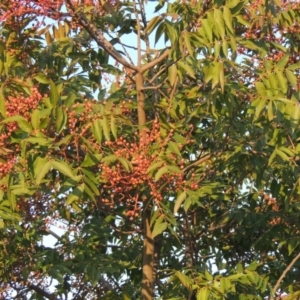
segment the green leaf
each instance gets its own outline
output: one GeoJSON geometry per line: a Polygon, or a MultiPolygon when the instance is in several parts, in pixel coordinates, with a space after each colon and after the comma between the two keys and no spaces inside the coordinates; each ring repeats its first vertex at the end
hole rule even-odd
{"type": "Polygon", "coordinates": [[[32,132],[33,129],[30,123],[29,123],[25,120],[19,120],[18,123],[19,127],[25,132],[29,133],[32,132]]]}
{"type": "Polygon", "coordinates": [[[189,32],[185,31],[183,31],[183,35],[184,45],[188,51],[191,56],[195,55],[194,54],[194,49],[191,44],[191,37],[189,32]]]}
{"type": "Polygon", "coordinates": [[[220,41],[216,41],[214,47],[214,57],[217,58],[219,57],[220,51],[221,46],[220,41]]]}
{"type": "Polygon", "coordinates": [[[268,108],[267,112],[268,116],[268,120],[271,121],[274,119],[273,107],[273,103],[271,100],[268,104],[268,108]]]}
{"type": "Polygon", "coordinates": [[[276,73],[277,79],[278,82],[282,92],[285,94],[287,93],[288,89],[287,79],[279,69],[276,73]]]}
{"type": "Polygon", "coordinates": [[[61,107],[56,107],[56,131],[59,135],[67,124],[67,114],[65,110],[61,107]]]}
{"type": "Polygon", "coordinates": [[[41,73],[37,74],[35,77],[34,75],[34,79],[35,79],[39,82],[43,84],[48,84],[50,83],[50,79],[47,78],[44,74],[41,73]]]}
{"type": "Polygon", "coordinates": [[[149,166],[146,172],[147,174],[152,172],[153,171],[157,170],[157,168],[161,166],[164,162],[163,161],[160,161],[156,162],[149,166]]]}
{"type": "Polygon", "coordinates": [[[222,93],[224,93],[225,82],[224,71],[224,64],[222,63],[220,63],[219,74],[219,80],[221,88],[222,93]]]}
{"type": "Polygon", "coordinates": [[[3,117],[6,117],[6,112],[5,99],[3,93],[3,89],[4,85],[2,84],[0,88],[0,112],[3,117]]]}
{"type": "Polygon", "coordinates": [[[181,153],[179,149],[178,144],[172,141],[171,140],[168,144],[168,147],[170,151],[176,154],[180,157],[181,157],[181,153]]]}
{"type": "Polygon", "coordinates": [[[83,194],[84,188],[85,185],[83,183],[75,187],[72,191],[68,196],[65,203],[66,205],[70,205],[75,201],[81,198],[82,194],[83,194]]]}
{"type": "Polygon", "coordinates": [[[279,149],[275,149],[275,151],[276,155],[280,156],[284,161],[289,161],[289,157],[285,154],[287,153],[285,153],[281,150],[279,149]]]}
{"type": "Polygon", "coordinates": [[[202,24],[204,31],[204,32],[210,43],[212,43],[213,39],[213,32],[212,27],[213,29],[213,25],[208,19],[204,19],[202,20],[202,24]]]}
{"type": "Polygon", "coordinates": [[[163,19],[160,15],[158,16],[156,16],[151,19],[148,23],[146,29],[145,27],[145,32],[149,34],[158,26],[163,19]]]}
{"type": "Polygon", "coordinates": [[[155,46],[159,40],[164,33],[166,37],[165,23],[161,23],[157,28],[155,35],[155,46]]]}
{"type": "Polygon", "coordinates": [[[104,135],[106,140],[109,141],[110,141],[110,129],[107,118],[106,116],[102,116],[104,117],[100,120],[101,122],[101,123],[103,130],[104,135]]]}
{"type": "Polygon", "coordinates": [[[50,101],[53,107],[55,107],[58,101],[59,97],[58,90],[55,84],[51,79],[50,82],[50,101]]]}
{"type": "Polygon", "coordinates": [[[222,11],[216,8],[214,10],[214,19],[215,23],[214,24],[217,32],[222,39],[226,38],[225,37],[225,26],[222,11]]]}
{"type": "Polygon", "coordinates": [[[300,116],[300,108],[298,104],[297,104],[295,105],[294,105],[291,116],[290,115],[290,120],[291,126],[293,130],[297,128],[298,128],[299,124],[300,116]]]}
{"type": "Polygon", "coordinates": [[[51,162],[51,167],[57,170],[61,173],[73,179],[75,179],[75,177],[72,172],[71,168],[65,163],[61,161],[53,160],[51,162]]]}
{"type": "Polygon", "coordinates": [[[92,190],[93,194],[99,196],[100,194],[99,189],[96,185],[88,176],[84,176],[83,178],[86,185],[88,185],[91,190],[92,190]]]}
{"type": "Polygon", "coordinates": [[[116,140],[118,138],[117,133],[117,129],[116,120],[114,116],[115,115],[111,115],[111,118],[110,122],[111,128],[110,128],[113,136],[116,140]]]}
{"type": "Polygon", "coordinates": [[[214,71],[212,79],[212,88],[213,88],[219,83],[220,79],[220,75],[221,63],[219,61],[215,61],[214,64],[214,71]]]}
{"type": "Polygon", "coordinates": [[[292,71],[296,71],[294,70],[300,69],[300,62],[297,63],[289,65],[287,69],[291,70],[292,71]]]}
{"type": "Polygon", "coordinates": [[[269,158],[268,163],[269,167],[271,165],[274,160],[276,156],[276,151],[273,151],[269,158]]]}
{"type": "Polygon", "coordinates": [[[35,130],[38,129],[39,129],[40,119],[40,114],[39,110],[35,109],[32,113],[31,118],[31,123],[33,127],[35,130]]]}
{"type": "Polygon", "coordinates": [[[189,289],[191,288],[192,283],[189,277],[181,272],[180,271],[176,271],[174,275],[179,279],[183,286],[189,289]]]}
{"type": "Polygon", "coordinates": [[[28,195],[32,196],[36,191],[35,189],[30,189],[23,187],[21,188],[17,188],[12,190],[12,193],[18,196],[19,195],[21,196],[28,195]]]}
{"type": "Polygon", "coordinates": [[[131,163],[129,161],[122,157],[119,157],[117,158],[123,166],[127,172],[129,172],[133,171],[133,167],[131,163]]]}
{"type": "Polygon", "coordinates": [[[285,71],[287,78],[291,85],[295,88],[297,88],[297,86],[298,82],[296,77],[293,71],[292,71],[288,69],[285,70],[285,71]]]}
{"type": "Polygon", "coordinates": [[[171,85],[173,86],[176,80],[177,74],[177,68],[175,64],[172,64],[168,69],[168,78],[171,85]]]}
{"type": "Polygon", "coordinates": [[[174,214],[176,214],[184,200],[185,200],[187,195],[185,191],[181,193],[178,197],[175,203],[174,208],[174,214]]]}
{"type": "Polygon", "coordinates": [[[290,239],[288,242],[288,255],[291,255],[295,249],[299,244],[299,239],[297,238],[295,239],[290,239]]]}
{"type": "Polygon", "coordinates": [[[166,173],[169,171],[168,168],[168,166],[163,166],[163,167],[159,169],[155,175],[155,176],[154,180],[157,181],[166,173]]]}
{"type": "Polygon", "coordinates": [[[287,63],[288,63],[290,56],[287,54],[285,55],[280,59],[276,65],[277,68],[281,70],[283,70],[287,63]]]}
{"type": "Polygon", "coordinates": [[[234,31],[232,24],[232,17],[230,9],[226,6],[223,6],[223,16],[225,23],[227,27],[233,35],[234,31]]]}
{"type": "Polygon", "coordinates": [[[179,61],[178,64],[179,67],[181,68],[185,71],[186,71],[189,76],[195,79],[196,79],[194,72],[194,71],[191,66],[182,61],[179,61]]]}
{"type": "Polygon", "coordinates": [[[213,276],[206,270],[205,271],[205,278],[210,281],[214,280],[213,279],[213,276]]]}
{"type": "Polygon", "coordinates": [[[30,137],[25,139],[22,141],[27,142],[33,144],[37,144],[41,146],[45,146],[50,144],[50,143],[54,140],[45,138],[39,137],[30,137]]]}
{"type": "Polygon", "coordinates": [[[261,114],[262,110],[266,107],[266,104],[267,100],[265,99],[260,99],[259,97],[258,101],[258,105],[257,105],[255,110],[254,121],[258,119],[261,114]]]}
{"type": "Polygon", "coordinates": [[[227,0],[226,3],[227,6],[232,9],[236,7],[237,5],[241,3],[241,1],[239,0],[227,0]]]}
{"type": "Polygon", "coordinates": [[[95,195],[89,187],[89,186],[85,184],[84,186],[84,190],[86,194],[91,198],[89,199],[93,199],[92,200],[96,205],[96,200],[95,195]]]}
{"type": "Polygon", "coordinates": [[[155,222],[154,227],[152,231],[152,237],[153,239],[158,235],[165,231],[167,228],[168,224],[165,222],[163,222],[163,220],[162,216],[158,218],[155,222]]]}
{"type": "Polygon", "coordinates": [[[101,121],[100,119],[96,119],[93,123],[91,129],[94,136],[99,144],[102,142],[102,128],[101,121]]]}
{"type": "Polygon", "coordinates": [[[204,69],[205,81],[205,83],[207,83],[211,80],[212,80],[213,77],[215,73],[215,62],[211,63],[209,67],[204,69]]]}
{"type": "Polygon", "coordinates": [[[228,44],[227,40],[224,40],[222,43],[222,49],[223,53],[226,58],[228,57],[228,44]]]}
{"type": "Polygon", "coordinates": [[[267,94],[266,91],[265,85],[261,82],[256,82],[255,85],[256,89],[259,94],[260,95],[265,96],[267,94]]]}
{"type": "Polygon", "coordinates": [[[36,165],[36,163],[39,158],[37,158],[36,162],[35,160],[34,168],[36,183],[38,186],[44,178],[45,176],[49,171],[51,167],[51,163],[45,159],[40,159],[40,160],[36,165]]]}

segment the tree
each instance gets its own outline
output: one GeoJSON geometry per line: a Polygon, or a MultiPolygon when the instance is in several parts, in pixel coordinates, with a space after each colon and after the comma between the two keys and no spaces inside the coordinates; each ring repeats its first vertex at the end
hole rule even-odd
{"type": "Polygon", "coordinates": [[[3,0],[0,4],[1,39],[0,44],[0,248],[0,296],[5,299],[165,299],[275,299],[288,292],[286,299],[295,299],[300,295],[299,230],[299,204],[300,184],[299,180],[300,56],[300,1],[234,0],[156,2],[155,13],[149,15],[147,1],[119,2],[56,0],[3,0]],[[57,241],[54,247],[49,247],[43,240],[52,235],[57,241]],[[61,226],[65,232],[62,236],[57,235],[53,226],[61,226]]]}

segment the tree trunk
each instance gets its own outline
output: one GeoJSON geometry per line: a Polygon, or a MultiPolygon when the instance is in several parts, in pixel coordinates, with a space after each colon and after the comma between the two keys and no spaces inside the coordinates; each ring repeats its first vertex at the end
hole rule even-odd
{"type": "Polygon", "coordinates": [[[147,206],[147,202],[145,204],[142,223],[143,221],[143,261],[142,270],[143,274],[142,283],[142,300],[152,300],[154,295],[154,278],[153,274],[154,252],[154,241],[152,237],[152,233],[150,227],[151,213],[151,209],[147,206]]]}
{"type": "MultiPolygon", "coordinates": [[[[190,234],[189,229],[190,231],[190,224],[188,215],[186,214],[184,218],[184,234],[185,252],[186,266],[188,269],[192,269],[193,267],[193,254],[192,243],[190,234]]],[[[194,300],[195,298],[195,293],[192,291],[190,291],[187,299],[190,300],[194,300]]]]}
{"type": "MultiPolygon", "coordinates": [[[[154,250],[154,243],[150,226],[151,214],[151,208],[149,201],[144,201],[143,213],[142,217],[143,237],[143,246],[142,279],[142,290],[141,292],[143,300],[152,300],[154,295],[154,283],[153,272],[154,250]]],[[[136,76],[137,99],[138,113],[138,120],[140,132],[140,143],[146,144],[146,133],[144,129],[144,126],[146,122],[145,105],[145,97],[143,89],[144,80],[143,75],[140,71],[136,76]]]]}

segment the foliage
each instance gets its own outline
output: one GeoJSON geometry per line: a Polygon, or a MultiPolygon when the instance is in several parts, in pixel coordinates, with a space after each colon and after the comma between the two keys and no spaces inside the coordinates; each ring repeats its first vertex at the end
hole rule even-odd
{"type": "Polygon", "coordinates": [[[290,294],[286,299],[296,299],[300,293],[299,276],[300,214],[299,149],[300,89],[300,1],[234,0],[154,2],[154,6],[141,0],[133,2],[10,0],[0,2],[0,276],[0,296],[5,299],[151,299],[273,299],[283,293],[290,294]],[[57,241],[53,247],[46,245],[50,235],[57,241]],[[63,229],[63,235],[56,234],[56,226],[63,229]]]}

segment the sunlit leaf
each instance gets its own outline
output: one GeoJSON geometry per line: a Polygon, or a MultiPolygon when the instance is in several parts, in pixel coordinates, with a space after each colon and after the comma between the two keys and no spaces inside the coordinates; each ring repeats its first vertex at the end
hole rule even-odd
{"type": "Polygon", "coordinates": [[[181,193],[178,197],[175,203],[174,210],[174,214],[176,214],[184,200],[185,200],[187,195],[185,191],[181,193]]]}
{"type": "Polygon", "coordinates": [[[59,161],[52,160],[51,163],[51,167],[57,170],[63,174],[71,178],[74,178],[74,176],[71,169],[66,163],[59,161]]]}

